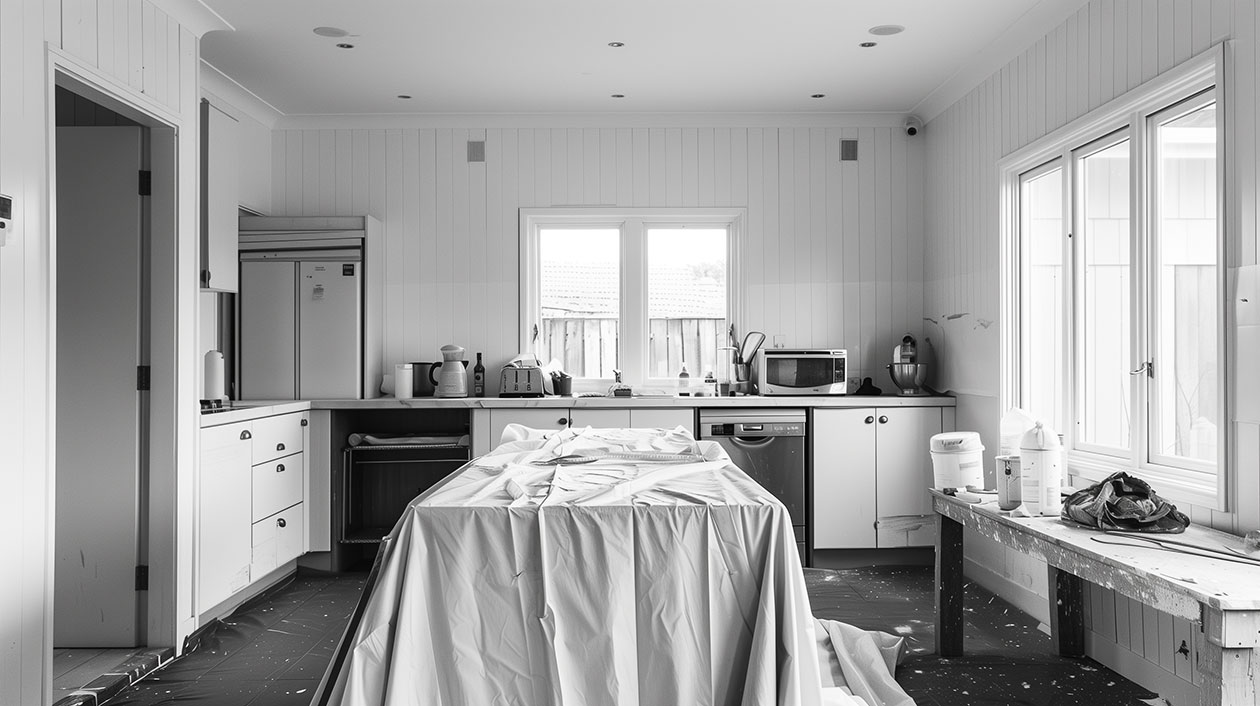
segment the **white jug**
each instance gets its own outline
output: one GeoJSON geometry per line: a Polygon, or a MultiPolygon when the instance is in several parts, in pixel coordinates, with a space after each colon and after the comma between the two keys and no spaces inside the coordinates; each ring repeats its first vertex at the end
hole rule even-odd
{"type": "Polygon", "coordinates": [[[443,361],[432,366],[429,374],[436,387],[435,392],[435,397],[454,398],[467,397],[467,383],[466,368],[469,362],[463,359],[465,349],[455,345],[446,345],[440,349],[443,356],[443,361]],[[434,371],[438,371],[436,380],[433,380],[434,371]]]}
{"type": "Polygon", "coordinates": [[[1038,421],[1023,437],[1020,444],[1021,474],[1021,499],[1024,507],[1030,515],[1058,516],[1062,508],[1061,489],[1063,476],[1062,447],[1056,433],[1038,421]]]}

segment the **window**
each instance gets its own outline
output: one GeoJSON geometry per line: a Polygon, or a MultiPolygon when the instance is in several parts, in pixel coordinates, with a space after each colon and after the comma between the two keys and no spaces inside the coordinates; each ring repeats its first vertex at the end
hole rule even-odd
{"type": "Polygon", "coordinates": [[[1004,217],[1004,406],[1020,406],[1064,435],[1070,472],[1093,481],[1122,468],[1154,482],[1161,493],[1209,507],[1225,508],[1223,471],[1226,426],[1223,380],[1225,330],[1221,268],[1224,261],[1222,125],[1218,119],[1220,48],[1186,63],[1002,161],[1004,217]]]}
{"type": "Polygon", "coordinates": [[[743,221],[743,209],[586,209],[554,208],[521,210],[522,260],[522,350],[532,352],[544,363],[554,359],[576,378],[577,390],[603,390],[620,369],[624,381],[636,387],[671,391],[684,362],[691,375],[721,374],[729,362],[728,329],[735,316],[738,245],[743,221]]]}

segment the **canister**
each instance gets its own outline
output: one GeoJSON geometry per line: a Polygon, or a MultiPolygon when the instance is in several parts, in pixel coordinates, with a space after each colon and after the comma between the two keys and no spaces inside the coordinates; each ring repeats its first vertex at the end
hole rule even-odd
{"type": "Polygon", "coordinates": [[[934,487],[938,489],[955,488],[959,489],[983,487],[983,463],[982,456],[984,447],[977,432],[964,431],[960,432],[949,432],[933,435],[930,440],[930,451],[933,464],[934,478],[934,487]]]}
{"type": "Polygon", "coordinates": [[[1021,502],[1030,515],[1058,516],[1062,507],[1060,491],[1062,484],[1062,446],[1056,433],[1037,421],[1033,428],[1024,435],[1021,441],[1021,502]]]}

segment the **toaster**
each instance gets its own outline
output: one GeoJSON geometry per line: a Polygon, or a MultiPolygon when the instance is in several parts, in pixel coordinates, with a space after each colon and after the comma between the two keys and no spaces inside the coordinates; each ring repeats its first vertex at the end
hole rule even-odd
{"type": "Polygon", "coordinates": [[[501,375],[499,396],[505,398],[544,397],[544,390],[543,373],[540,367],[529,365],[514,365],[510,364],[502,369],[501,375]]]}

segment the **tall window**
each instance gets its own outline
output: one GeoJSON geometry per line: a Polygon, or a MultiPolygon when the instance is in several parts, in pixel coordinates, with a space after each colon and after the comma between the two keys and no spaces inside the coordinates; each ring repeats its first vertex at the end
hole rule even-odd
{"type": "Polygon", "coordinates": [[[1093,481],[1116,469],[1126,469],[1154,482],[1162,492],[1211,507],[1224,507],[1222,466],[1225,431],[1223,381],[1224,301],[1220,273],[1225,251],[1222,218],[1223,132],[1217,114],[1220,51],[1193,60],[1002,161],[1006,211],[1004,249],[1012,274],[1005,287],[1006,345],[1005,403],[1023,408],[1064,435],[1070,471],[1093,481]]]}
{"type": "Polygon", "coordinates": [[[742,209],[523,209],[521,213],[522,253],[522,350],[534,352],[544,363],[554,359],[590,390],[614,380],[614,370],[621,370],[624,382],[668,391],[685,363],[691,376],[722,372],[729,359],[727,330],[734,318],[737,245],[743,218],[742,209]]]}

